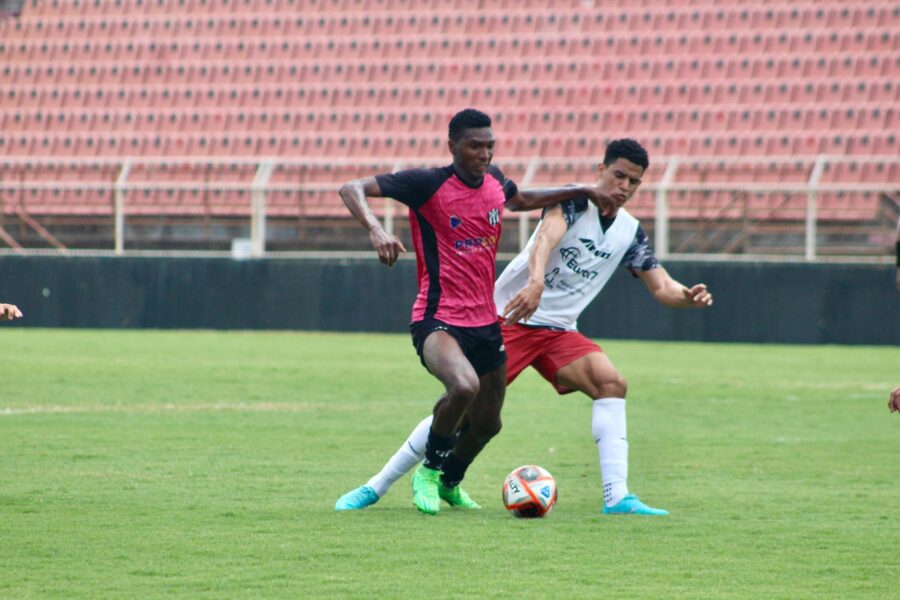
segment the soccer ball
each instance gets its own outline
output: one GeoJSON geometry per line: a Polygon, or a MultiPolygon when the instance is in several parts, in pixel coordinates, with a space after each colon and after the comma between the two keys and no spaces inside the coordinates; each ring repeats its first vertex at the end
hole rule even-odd
{"type": "Polygon", "coordinates": [[[514,516],[522,518],[534,518],[543,517],[551,511],[557,500],[557,489],[555,480],[549,472],[541,467],[533,465],[526,465],[514,469],[505,479],[502,492],[504,505],[514,516]]]}

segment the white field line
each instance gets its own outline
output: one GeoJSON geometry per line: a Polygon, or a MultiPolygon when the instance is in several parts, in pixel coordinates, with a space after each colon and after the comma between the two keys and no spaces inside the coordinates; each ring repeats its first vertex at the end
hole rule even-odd
{"type": "Polygon", "coordinates": [[[294,413],[321,410],[335,410],[336,406],[332,404],[318,403],[278,403],[265,402],[261,403],[239,403],[159,404],[115,405],[40,405],[17,407],[0,407],[0,416],[12,416],[32,414],[98,413],[121,413],[138,414],[208,412],[253,412],[294,413]]]}

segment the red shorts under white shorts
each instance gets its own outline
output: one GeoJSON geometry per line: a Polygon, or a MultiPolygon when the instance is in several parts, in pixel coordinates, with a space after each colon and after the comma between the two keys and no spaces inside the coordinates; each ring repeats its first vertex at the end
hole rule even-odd
{"type": "Polygon", "coordinates": [[[560,395],[576,391],[559,384],[557,380],[557,373],[563,367],[584,356],[593,352],[602,352],[602,348],[577,331],[565,331],[526,326],[521,324],[506,325],[501,322],[501,327],[507,358],[507,386],[528,366],[533,366],[546,380],[552,384],[560,395]]]}

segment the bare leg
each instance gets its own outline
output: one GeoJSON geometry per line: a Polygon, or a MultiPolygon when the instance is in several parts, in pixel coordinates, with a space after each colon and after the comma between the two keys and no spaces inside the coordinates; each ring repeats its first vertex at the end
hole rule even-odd
{"type": "Polygon", "coordinates": [[[443,468],[444,473],[443,482],[448,487],[454,487],[462,480],[469,465],[493,437],[498,434],[502,427],[501,412],[505,395],[506,365],[502,366],[480,377],[480,389],[461,422],[460,435],[451,453],[445,461],[443,468]]]}
{"type": "MultiPolygon", "coordinates": [[[[441,489],[440,482],[441,472],[451,453],[455,440],[454,435],[464,415],[480,391],[479,379],[474,368],[465,356],[456,340],[447,331],[433,331],[425,340],[422,349],[423,360],[431,373],[445,385],[445,395],[435,406],[433,419],[428,436],[423,464],[412,476],[413,503],[419,510],[427,514],[437,514],[440,508],[441,489]]],[[[464,502],[457,489],[451,503],[458,505],[464,502]]],[[[469,500],[473,509],[478,506],[469,500]]]]}
{"type": "Polygon", "coordinates": [[[609,398],[625,398],[627,391],[627,382],[618,372],[606,354],[601,352],[592,352],[561,368],[557,373],[557,382],[564,386],[581,391],[592,399],[609,398]]]}
{"type": "Polygon", "coordinates": [[[426,338],[423,347],[423,358],[429,370],[445,387],[445,394],[435,405],[432,431],[439,436],[447,438],[452,436],[466,411],[479,392],[479,379],[474,369],[465,356],[455,339],[445,331],[435,331],[426,338]]]}

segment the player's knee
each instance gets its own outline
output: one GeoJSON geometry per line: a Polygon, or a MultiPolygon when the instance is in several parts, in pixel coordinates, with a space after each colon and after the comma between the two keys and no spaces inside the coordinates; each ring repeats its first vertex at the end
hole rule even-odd
{"type": "Polygon", "coordinates": [[[467,377],[463,376],[454,379],[448,383],[446,394],[449,401],[454,402],[462,402],[469,403],[478,393],[480,388],[480,384],[477,377],[467,377]]]}
{"type": "Polygon", "coordinates": [[[627,380],[616,372],[616,376],[609,383],[610,392],[612,397],[626,398],[627,390],[627,380]]]}
{"type": "Polygon", "coordinates": [[[594,397],[601,398],[609,397],[618,398],[625,398],[627,391],[627,380],[616,372],[614,375],[600,378],[594,382],[597,389],[597,395],[594,397]]]}

